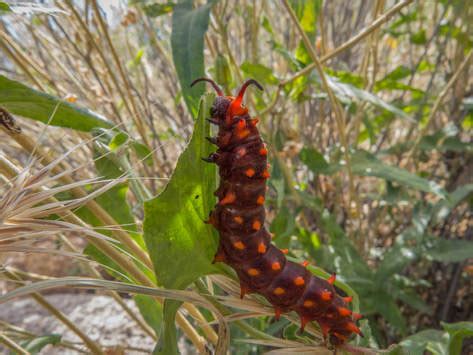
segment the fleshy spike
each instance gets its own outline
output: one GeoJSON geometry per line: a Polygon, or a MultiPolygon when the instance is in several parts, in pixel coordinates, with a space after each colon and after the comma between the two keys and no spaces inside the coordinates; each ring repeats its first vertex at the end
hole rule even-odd
{"type": "Polygon", "coordinates": [[[309,321],[310,323],[310,318],[302,316],[300,318],[300,325],[301,325],[300,329],[300,333],[303,333],[306,325],[309,321]]]}
{"type": "Polygon", "coordinates": [[[336,274],[334,272],[327,280],[328,283],[332,285],[335,283],[336,278],[336,274]]]}
{"type": "Polygon", "coordinates": [[[262,86],[255,80],[253,79],[249,79],[243,84],[237,96],[234,101],[235,105],[241,105],[242,100],[246,90],[251,84],[254,84],[258,89],[262,91],[264,90],[262,86]]]}
{"type": "Polygon", "coordinates": [[[348,303],[352,302],[353,298],[352,296],[346,296],[348,297],[343,297],[343,300],[347,303],[348,303]]]}
{"type": "Polygon", "coordinates": [[[213,80],[208,78],[202,77],[203,78],[199,78],[193,81],[190,86],[192,87],[199,82],[205,81],[206,82],[210,83],[214,89],[217,93],[218,96],[223,96],[224,94],[222,90],[213,80]]]}
{"type": "Polygon", "coordinates": [[[278,321],[280,320],[280,317],[282,313],[282,310],[279,308],[275,308],[275,320],[278,321]]]}
{"type": "Polygon", "coordinates": [[[301,263],[301,264],[303,267],[307,267],[309,264],[310,263],[306,260],[301,263]]]}
{"type": "Polygon", "coordinates": [[[248,287],[243,285],[242,283],[240,286],[240,298],[243,299],[245,295],[249,292],[249,288],[248,287]]]}
{"type": "Polygon", "coordinates": [[[348,322],[345,327],[346,327],[347,331],[348,329],[349,331],[360,335],[363,336],[363,334],[360,329],[354,323],[350,322],[348,322]]]}
{"type": "Polygon", "coordinates": [[[359,313],[355,313],[355,311],[352,315],[352,316],[355,321],[360,319],[364,317],[359,313]]]}

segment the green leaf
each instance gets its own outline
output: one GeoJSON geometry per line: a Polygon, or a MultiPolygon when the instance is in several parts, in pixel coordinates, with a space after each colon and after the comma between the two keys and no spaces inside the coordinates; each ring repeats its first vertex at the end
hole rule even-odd
{"type": "Polygon", "coordinates": [[[137,294],[133,298],[143,318],[150,327],[155,331],[156,335],[159,335],[163,320],[163,306],[154,298],[149,296],[137,294]]]}
{"type": "Polygon", "coordinates": [[[399,183],[400,185],[422,191],[433,193],[441,197],[445,198],[447,195],[446,191],[436,183],[420,177],[407,171],[407,170],[393,166],[388,165],[379,160],[373,155],[365,151],[359,150],[352,155],[352,169],[355,174],[363,176],[373,176],[390,181],[399,183]]]}
{"type": "Polygon", "coordinates": [[[380,290],[376,295],[374,299],[374,307],[386,320],[390,325],[397,329],[403,334],[406,332],[406,322],[399,308],[392,297],[392,295],[380,290]]]}
{"type": "Polygon", "coordinates": [[[162,4],[154,3],[143,6],[143,10],[147,16],[152,17],[158,17],[165,14],[171,13],[176,5],[176,4],[172,2],[168,2],[164,4],[162,4]]]}
{"type": "Polygon", "coordinates": [[[465,338],[473,337],[473,322],[460,322],[451,324],[443,323],[441,324],[450,336],[450,339],[448,347],[448,354],[455,355],[460,355],[462,352],[462,345],[465,338]]]}
{"type": "Polygon", "coordinates": [[[322,154],[318,151],[316,149],[304,147],[301,151],[299,156],[302,162],[312,171],[316,174],[324,174],[331,175],[334,171],[338,170],[338,167],[329,165],[322,154]]]}
{"type": "Polygon", "coordinates": [[[53,125],[88,132],[97,127],[110,128],[115,125],[101,116],[86,109],[82,108],[50,95],[43,93],[4,76],[0,74],[0,105],[7,109],[11,113],[53,125]]]}
{"type": "Polygon", "coordinates": [[[446,333],[439,330],[428,329],[419,332],[406,338],[399,343],[399,346],[403,348],[407,354],[412,355],[421,355],[425,354],[426,349],[437,355],[447,355],[448,337],[446,333]]]}
{"type": "Polygon", "coordinates": [[[112,152],[118,151],[117,150],[121,147],[128,141],[129,137],[126,133],[122,132],[118,132],[111,140],[108,145],[108,146],[112,152]]]}
{"type": "MultiPolygon", "coordinates": [[[[392,113],[395,115],[414,123],[417,122],[403,111],[396,107],[386,102],[377,96],[365,90],[361,89],[349,84],[341,82],[336,78],[332,76],[326,75],[327,81],[330,87],[334,92],[335,95],[343,102],[351,102],[352,100],[356,100],[365,101],[377,107],[392,113]]],[[[321,81],[320,80],[317,76],[317,81],[321,81]]]]}
{"type": "Polygon", "coordinates": [[[249,62],[244,62],[240,67],[241,69],[247,76],[255,79],[263,84],[277,85],[279,81],[273,74],[273,70],[261,64],[253,64],[249,62]]]}
{"type": "Polygon", "coordinates": [[[145,145],[137,141],[132,141],[131,143],[131,147],[133,148],[139,159],[143,160],[148,166],[152,166],[153,164],[153,155],[150,149],[145,145]]]}
{"type": "MultiPolygon", "coordinates": [[[[161,194],[145,203],[144,237],[155,269],[158,283],[168,288],[183,288],[201,276],[218,271],[211,263],[217,247],[217,238],[215,230],[208,224],[203,223],[215,203],[213,192],[216,187],[216,172],[215,165],[203,162],[201,158],[209,155],[213,149],[205,138],[210,130],[209,124],[206,120],[210,108],[214,99],[214,95],[207,95],[201,100],[198,117],[194,128],[194,132],[188,146],[179,158],[173,174],[167,186],[161,194]]],[[[179,303],[173,302],[165,302],[164,313],[164,326],[161,333],[160,342],[155,349],[155,353],[168,354],[177,352],[176,344],[177,340],[174,319],[179,303]]]]}
{"type": "Polygon", "coordinates": [[[168,288],[183,288],[202,275],[217,271],[211,262],[217,246],[217,239],[213,228],[204,222],[215,202],[213,192],[216,186],[216,170],[214,165],[203,162],[201,158],[209,155],[213,149],[205,139],[209,132],[209,125],[206,120],[214,95],[208,95],[201,102],[198,119],[196,123],[191,141],[179,158],[174,172],[164,191],[157,197],[145,203],[144,237],[154,265],[158,282],[168,288]]]}
{"type": "Polygon", "coordinates": [[[459,187],[454,191],[449,194],[449,198],[445,200],[439,201],[435,207],[435,218],[436,224],[448,217],[453,209],[465,199],[469,197],[469,196],[473,194],[473,184],[467,184],[459,187]]]}
{"type": "Polygon", "coordinates": [[[473,241],[463,240],[456,240],[436,239],[432,244],[427,250],[425,256],[433,260],[443,262],[460,262],[469,258],[473,257],[473,241]]]}
{"type": "Polygon", "coordinates": [[[40,336],[28,341],[21,342],[21,346],[28,352],[32,354],[37,354],[46,346],[51,344],[52,345],[56,345],[61,342],[62,335],[58,334],[49,334],[51,335],[40,336]]]}
{"type": "Polygon", "coordinates": [[[410,39],[411,43],[418,45],[424,45],[427,41],[426,31],[423,29],[422,29],[417,32],[413,33],[410,35],[410,39]]]}
{"type": "Polygon", "coordinates": [[[396,237],[395,245],[391,247],[389,251],[385,253],[376,273],[376,283],[380,289],[393,274],[401,272],[409,263],[418,258],[421,251],[420,246],[426,229],[432,217],[432,209],[421,206],[420,208],[416,208],[412,220],[411,225],[402,231],[403,232],[396,237]],[[417,245],[412,245],[412,242],[417,242],[417,245]]]}
{"type": "Polygon", "coordinates": [[[0,1],[0,12],[10,12],[12,11],[9,5],[9,4],[6,3],[2,1],[0,1]]]}
{"type": "Polygon", "coordinates": [[[203,84],[197,85],[192,88],[189,85],[197,78],[204,76],[204,36],[208,26],[210,10],[214,2],[211,2],[193,10],[192,0],[184,0],[175,5],[172,20],[172,28],[171,43],[173,58],[184,99],[193,117],[197,117],[199,99],[204,93],[205,89],[203,84]]]}

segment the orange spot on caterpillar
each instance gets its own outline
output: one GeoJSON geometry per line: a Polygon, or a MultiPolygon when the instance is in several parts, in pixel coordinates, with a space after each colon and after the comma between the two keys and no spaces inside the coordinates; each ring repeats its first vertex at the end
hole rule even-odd
{"type": "Polygon", "coordinates": [[[334,272],[327,280],[328,283],[332,285],[333,285],[336,279],[336,275],[334,272]]]}
{"type": "Polygon", "coordinates": [[[323,290],[325,291],[322,291],[321,296],[322,300],[326,301],[330,301],[332,297],[332,292],[327,290],[323,290]]]}
{"type": "Polygon", "coordinates": [[[251,132],[247,129],[242,129],[244,130],[238,130],[236,134],[239,139],[243,139],[249,135],[250,133],[251,132]]]}
{"type": "Polygon", "coordinates": [[[303,286],[305,283],[305,281],[303,277],[301,276],[299,276],[294,279],[294,284],[297,286],[303,286]]]}
{"type": "Polygon", "coordinates": [[[256,203],[259,205],[263,205],[265,201],[265,197],[261,195],[257,198],[256,203]]]}
{"type": "Polygon", "coordinates": [[[288,249],[280,249],[283,254],[288,254],[289,250],[288,252],[288,249]]]}
{"type": "Polygon", "coordinates": [[[241,241],[237,241],[233,243],[233,245],[236,249],[240,250],[244,250],[245,248],[244,242],[243,244],[241,241]]]}
{"type": "Polygon", "coordinates": [[[278,287],[274,289],[273,292],[274,294],[279,296],[280,295],[284,294],[285,292],[284,288],[280,287],[278,287]]]}
{"type": "Polygon", "coordinates": [[[255,170],[252,168],[250,168],[245,171],[245,175],[250,178],[254,176],[255,174],[255,170]]]}
{"type": "Polygon", "coordinates": [[[261,222],[259,220],[255,220],[252,225],[252,228],[256,231],[260,230],[261,226],[261,222]]]}
{"type": "Polygon", "coordinates": [[[266,179],[270,177],[270,174],[267,169],[261,174],[262,177],[266,179]]]}
{"type": "Polygon", "coordinates": [[[222,205],[230,204],[236,201],[236,195],[232,192],[228,192],[223,199],[219,201],[219,204],[222,205]]]}
{"type": "Polygon", "coordinates": [[[309,308],[313,307],[315,304],[315,302],[311,300],[305,300],[303,304],[304,307],[309,308]]]}
{"type": "Polygon", "coordinates": [[[218,251],[216,255],[215,255],[213,260],[212,263],[221,262],[225,261],[226,259],[225,255],[223,251],[218,251]]]}
{"type": "Polygon", "coordinates": [[[281,266],[279,262],[273,262],[271,266],[272,270],[277,271],[281,269],[281,266]]]}
{"type": "Polygon", "coordinates": [[[261,272],[257,269],[255,268],[251,268],[247,270],[248,275],[253,276],[258,276],[260,273],[261,272]]]}
{"type": "Polygon", "coordinates": [[[306,260],[301,263],[301,264],[303,267],[307,267],[309,264],[310,263],[306,260]]]}
{"type": "Polygon", "coordinates": [[[352,313],[352,311],[347,308],[343,307],[339,307],[338,310],[339,314],[343,317],[350,316],[352,313]]]}
{"type": "Polygon", "coordinates": [[[348,297],[343,297],[344,302],[348,303],[352,302],[353,298],[352,296],[346,296],[348,297]]]}
{"type": "Polygon", "coordinates": [[[268,153],[267,149],[264,147],[259,150],[259,154],[262,156],[266,156],[268,153]]]}
{"type": "Polygon", "coordinates": [[[241,224],[243,223],[243,218],[240,216],[235,216],[233,219],[236,223],[241,224]]]}
{"type": "Polygon", "coordinates": [[[237,126],[237,129],[241,130],[245,128],[246,126],[246,121],[244,119],[240,119],[237,123],[236,128],[237,126]]]}
{"type": "Polygon", "coordinates": [[[262,241],[258,246],[258,253],[263,254],[266,252],[266,246],[262,241]]]}

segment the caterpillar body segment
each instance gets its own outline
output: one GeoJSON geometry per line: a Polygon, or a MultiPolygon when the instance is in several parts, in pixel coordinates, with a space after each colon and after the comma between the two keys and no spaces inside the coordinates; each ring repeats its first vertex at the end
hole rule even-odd
{"type": "Polygon", "coordinates": [[[219,169],[220,183],[215,193],[218,201],[208,220],[220,233],[219,247],[213,262],[224,262],[233,268],[239,276],[241,288],[241,297],[249,293],[257,293],[262,295],[274,306],[276,319],[284,312],[295,311],[301,318],[301,331],[309,321],[317,321],[325,337],[333,346],[345,343],[353,333],[363,335],[356,324],[361,315],[352,313],[348,305],[352,297],[340,297],[334,288],[335,274],[326,280],[313,275],[306,269],[307,263],[298,264],[288,260],[285,255],[288,250],[281,250],[271,243],[271,235],[265,227],[265,207],[266,181],[269,177],[268,152],[257,128],[257,120],[250,116],[248,110],[242,103],[245,91],[251,84],[262,90],[261,85],[252,79],[245,82],[236,97],[225,96],[216,83],[207,78],[198,78],[193,84],[203,81],[210,83],[218,94],[210,111],[210,122],[218,126],[218,135],[208,140],[217,146],[217,151],[203,160],[217,164],[219,169]]]}

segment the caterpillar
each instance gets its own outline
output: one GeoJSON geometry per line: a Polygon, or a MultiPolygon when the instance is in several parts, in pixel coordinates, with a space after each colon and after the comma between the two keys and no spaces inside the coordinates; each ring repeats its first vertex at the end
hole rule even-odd
{"type": "Polygon", "coordinates": [[[240,280],[241,298],[248,293],[256,293],[262,295],[274,306],[276,320],[285,312],[295,311],[300,317],[301,332],[309,321],[317,321],[325,340],[336,346],[345,343],[353,333],[363,335],[356,322],[362,316],[353,312],[347,307],[352,298],[338,295],[334,286],[335,274],[326,280],[313,275],[306,269],[307,263],[299,264],[286,259],[287,250],[281,250],[271,243],[271,235],[265,227],[265,209],[266,181],[270,176],[267,160],[268,152],[256,126],[259,120],[250,117],[248,110],[242,103],[246,89],[252,84],[262,91],[264,89],[255,79],[249,79],[243,84],[236,97],[225,96],[221,88],[209,78],[200,78],[193,81],[192,86],[199,82],[209,82],[216,92],[217,96],[211,108],[209,121],[218,127],[218,136],[206,138],[218,147],[216,152],[202,159],[208,162],[217,164],[219,169],[220,183],[215,193],[218,201],[207,222],[213,225],[218,231],[220,236],[218,249],[213,262],[224,262],[235,270],[240,280]]]}

